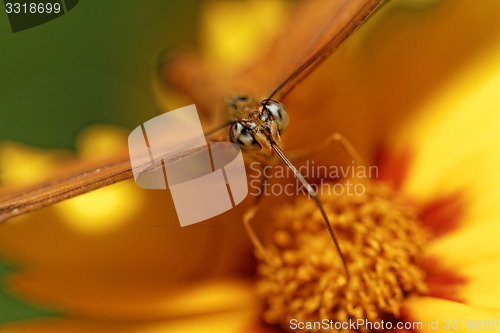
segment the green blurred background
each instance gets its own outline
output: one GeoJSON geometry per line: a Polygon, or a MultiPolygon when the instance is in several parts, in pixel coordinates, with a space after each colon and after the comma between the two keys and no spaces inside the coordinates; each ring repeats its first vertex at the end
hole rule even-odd
{"type": "Polygon", "coordinates": [[[169,1],[99,0],[81,0],[75,8],[60,17],[31,29],[13,33],[3,6],[0,21],[0,140],[11,140],[42,148],[74,148],[74,139],[78,132],[90,124],[99,123],[115,124],[132,128],[154,116],[158,111],[152,86],[152,79],[159,56],[163,50],[174,46],[194,44],[200,0],[169,1]]]}

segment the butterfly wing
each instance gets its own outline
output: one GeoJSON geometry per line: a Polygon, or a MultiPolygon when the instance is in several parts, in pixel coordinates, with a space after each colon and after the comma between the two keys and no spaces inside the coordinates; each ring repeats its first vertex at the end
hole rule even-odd
{"type": "Polygon", "coordinates": [[[363,1],[348,1],[343,2],[346,4],[340,9],[338,14],[326,19],[332,19],[334,23],[319,36],[316,48],[313,46],[303,52],[302,58],[306,60],[299,67],[295,67],[292,60],[290,60],[291,66],[283,70],[287,72],[284,76],[280,77],[282,83],[274,90],[270,96],[282,99],[304,78],[332,54],[343,41],[357,29],[380,4],[381,0],[363,1]]]}
{"type": "Polygon", "coordinates": [[[377,7],[384,0],[311,0],[298,3],[293,11],[285,28],[261,59],[232,78],[222,77],[216,73],[210,73],[193,54],[181,54],[166,64],[161,74],[165,81],[178,88],[189,95],[200,109],[212,114],[226,94],[238,92],[244,92],[261,99],[271,97],[281,100],[302,80],[328,57],[348,36],[352,34],[377,7]]]}
{"type": "MultiPolygon", "coordinates": [[[[287,95],[293,88],[332,53],[366,18],[379,4],[382,0],[312,0],[299,3],[294,15],[290,18],[287,29],[276,41],[262,59],[232,79],[224,78],[218,75],[211,75],[201,66],[201,62],[193,55],[184,55],[164,60],[160,70],[160,75],[171,84],[193,97],[199,111],[208,115],[212,114],[218,103],[226,94],[236,91],[245,91],[263,99],[269,96],[280,99],[287,95]]],[[[3,191],[0,195],[0,222],[100,188],[133,177],[130,161],[125,159],[104,164],[97,168],[89,168],[81,165],[77,168],[81,171],[66,177],[59,177],[51,181],[18,191],[3,191]]]]}
{"type": "MultiPolygon", "coordinates": [[[[7,190],[0,191],[0,223],[17,216],[25,214],[54,204],[91,191],[134,177],[130,160],[122,156],[118,156],[107,161],[95,162],[91,164],[80,163],[62,168],[64,175],[60,175],[52,180],[27,188],[16,190],[7,190]]],[[[198,146],[176,154],[166,154],[152,162],[147,162],[141,165],[135,167],[142,174],[155,171],[165,166],[196,155],[204,151],[204,146],[198,146]]],[[[140,160],[146,160],[150,161],[148,157],[140,160]]]]}
{"type": "Polygon", "coordinates": [[[56,203],[115,183],[132,177],[132,171],[130,161],[126,160],[106,164],[103,167],[90,169],[70,175],[66,177],[59,178],[25,189],[0,193],[0,223],[17,216],[49,206],[56,203]]]}
{"type": "Polygon", "coordinates": [[[313,0],[300,3],[291,17],[285,32],[278,37],[269,51],[257,65],[249,68],[238,76],[237,82],[252,82],[254,91],[257,95],[281,100],[302,80],[327,58],[345,39],[351,35],[380,4],[382,0],[313,0]]]}

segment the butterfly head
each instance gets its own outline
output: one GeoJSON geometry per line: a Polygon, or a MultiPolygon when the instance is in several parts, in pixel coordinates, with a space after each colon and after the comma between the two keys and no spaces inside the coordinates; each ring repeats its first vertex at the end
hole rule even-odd
{"type": "Polygon", "coordinates": [[[251,113],[246,117],[240,118],[233,122],[230,128],[229,135],[231,142],[240,146],[242,150],[249,151],[256,151],[266,155],[272,155],[272,142],[281,147],[281,138],[280,134],[288,128],[289,118],[286,108],[278,101],[268,99],[261,102],[260,107],[255,111],[251,113]]]}

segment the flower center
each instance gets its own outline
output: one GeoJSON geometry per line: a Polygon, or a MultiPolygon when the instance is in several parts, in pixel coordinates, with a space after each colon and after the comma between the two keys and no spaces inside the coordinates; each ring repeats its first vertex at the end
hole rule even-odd
{"type": "MultiPolygon", "coordinates": [[[[258,272],[258,291],[268,304],[263,319],[270,324],[278,324],[289,331],[291,321],[307,323],[320,322],[324,320],[343,323],[360,319],[374,323],[399,318],[403,299],[410,294],[419,294],[426,291],[425,274],[419,266],[419,255],[428,235],[421,227],[418,211],[406,204],[389,189],[380,183],[363,182],[365,193],[361,195],[348,195],[323,194],[320,198],[334,228],[351,276],[347,279],[345,271],[319,212],[312,201],[305,198],[298,198],[294,204],[286,204],[278,210],[266,247],[271,260],[267,261],[259,259],[258,272]]],[[[321,328],[310,328],[305,331],[322,332],[321,328]]]]}

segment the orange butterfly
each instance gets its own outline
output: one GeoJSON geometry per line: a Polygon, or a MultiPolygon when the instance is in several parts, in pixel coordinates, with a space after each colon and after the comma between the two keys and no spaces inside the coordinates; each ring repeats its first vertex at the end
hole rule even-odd
{"type": "MultiPolygon", "coordinates": [[[[203,70],[195,56],[189,55],[177,56],[162,64],[160,76],[171,85],[191,96],[198,108],[215,130],[208,134],[213,134],[231,124],[229,136],[233,142],[238,144],[245,150],[253,150],[256,156],[269,156],[274,150],[293,171],[306,188],[310,189],[309,185],[295,169],[283,153],[280,134],[285,130],[288,123],[288,116],[283,104],[293,89],[331,54],[380,4],[383,0],[314,0],[299,4],[285,33],[276,40],[262,60],[231,78],[211,77],[203,70]],[[247,132],[249,124],[259,128],[247,132]],[[265,121],[260,118],[267,112],[268,117],[265,121]]],[[[61,177],[15,193],[9,192],[2,195],[0,203],[0,222],[132,177],[133,176],[129,159],[115,158],[103,166],[92,168],[77,165],[78,170],[90,170],[83,172],[77,172],[67,177],[61,177]]],[[[325,212],[313,192],[309,190],[320,210],[339,252],[339,248],[325,212]]],[[[171,163],[175,158],[165,160],[165,164],[171,163]]]]}

